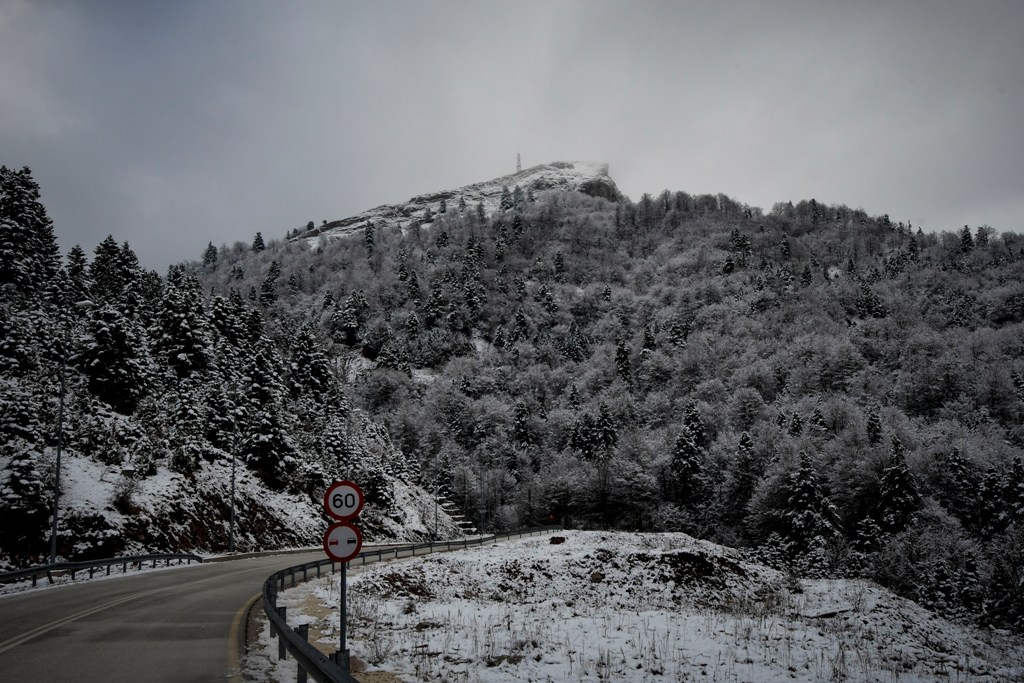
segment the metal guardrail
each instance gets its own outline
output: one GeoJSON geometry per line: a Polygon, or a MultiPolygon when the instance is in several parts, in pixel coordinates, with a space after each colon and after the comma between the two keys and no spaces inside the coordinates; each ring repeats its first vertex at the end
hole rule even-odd
{"type": "MultiPolygon", "coordinates": [[[[298,664],[298,683],[305,683],[308,675],[320,683],[359,683],[356,679],[341,669],[336,659],[337,655],[325,655],[308,641],[308,625],[297,626],[295,630],[288,626],[286,608],[277,606],[277,594],[285,589],[290,577],[290,588],[297,585],[297,574],[302,572],[302,581],[307,581],[314,570],[316,577],[320,577],[324,568],[330,565],[332,574],[336,572],[341,563],[326,559],[297,565],[276,572],[265,580],[263,591],[263,607],[269,621],[271,636],[279,638],[278,659],[284,659],[290,652],[298,664]]],[[[434,542],[379,549],[361,553],[348,562],[349,566],[417,556],[419,550],[421,555],[468,548],[510,539],[528,537],[562,530],[561,526],[544,526],[458,541],[434,542]]]]}
{"type": "Polygon", "coordinates": [[[106,575],[110,575],[112,566],[122,565],[122,572],[126,573],[129,566],[139,565],[140,570],[143,564],[151,562],[154,569],[158,562],[165,562],[165,566],[169,566],[173,560],[177,560],[179,564],[186,561],[189,565],[194,561],[200,563],[204,560],[198,555],[177,553],[179,554],[152,554],[126,557],[56,563],[27,568],[4,573],[0,573],[0,583],[7,583],[31,577],[33,588],[37,585],[39,577],[46,576],[50,584],[54,583],[54,574],[69,573],[73,581],[78,572],[88,571],[89,578],[93,578],[97,570],[101,568],[106,568],[106,575]]]}

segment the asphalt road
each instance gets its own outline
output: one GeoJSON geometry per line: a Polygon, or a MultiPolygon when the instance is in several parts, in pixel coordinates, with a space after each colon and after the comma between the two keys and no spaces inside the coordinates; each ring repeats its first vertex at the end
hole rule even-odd
{"type": "Polygon", "coordinates": [[[183,683],[240,680],[236,667],[245,632],[244,617],[250,602],[261,592],[264,579],[279,569],[323,558],[322,551],[175,567],[105,580],[93,580],[0,597],[0,683],[129,683],[166,682],[183,683]]]}

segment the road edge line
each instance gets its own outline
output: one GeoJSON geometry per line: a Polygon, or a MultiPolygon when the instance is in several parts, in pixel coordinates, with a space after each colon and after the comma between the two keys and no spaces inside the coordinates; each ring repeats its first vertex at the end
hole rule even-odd
{"type": "Polygon", "coordinates": [[[262,593],[255,593],[236,613],[229,628],[227,656],[230,683],[242,683],[243,679],[241,668],[241,657],[248,645],[246,636],[240,636],[240,633],[245,633],[251,612],[253,608],[262,596],[262,593]]]}

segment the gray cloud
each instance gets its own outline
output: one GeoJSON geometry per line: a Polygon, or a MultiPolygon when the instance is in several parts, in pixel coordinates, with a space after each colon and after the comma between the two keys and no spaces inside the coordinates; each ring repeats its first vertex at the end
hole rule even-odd
{"type": "Polygon", "coordinates": [[[206,242],[248,241],[257,230],[274,237],[309,220],[338,218],[381,204],[506,173],[520,150],[526,164],[578,158],[608,161],[619,185],[632,196],[666,189],[723,193],[767,209],[776,201],[809,198],[850,204],[936,230],[987,223],[1003,231],[1024,226],[1024,144],[1018,122],[1024,107],[1024,5],[1009,1],[959,2],[564,2],[222,3],[38,2],[11,0],[0,12],[0,163],[33,167],[65,250],[78,241],[89,251],[108,233],[129,241],[149,268],[199,256],[206,242]]]}

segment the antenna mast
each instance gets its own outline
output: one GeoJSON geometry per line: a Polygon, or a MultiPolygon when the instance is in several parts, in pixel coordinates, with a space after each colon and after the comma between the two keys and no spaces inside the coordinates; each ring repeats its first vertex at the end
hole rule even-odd
{"type": "Polygon", "coordinates": [[[520,154],[517,151],[517,173],[521,172],[522,171],[520,154]]]}

